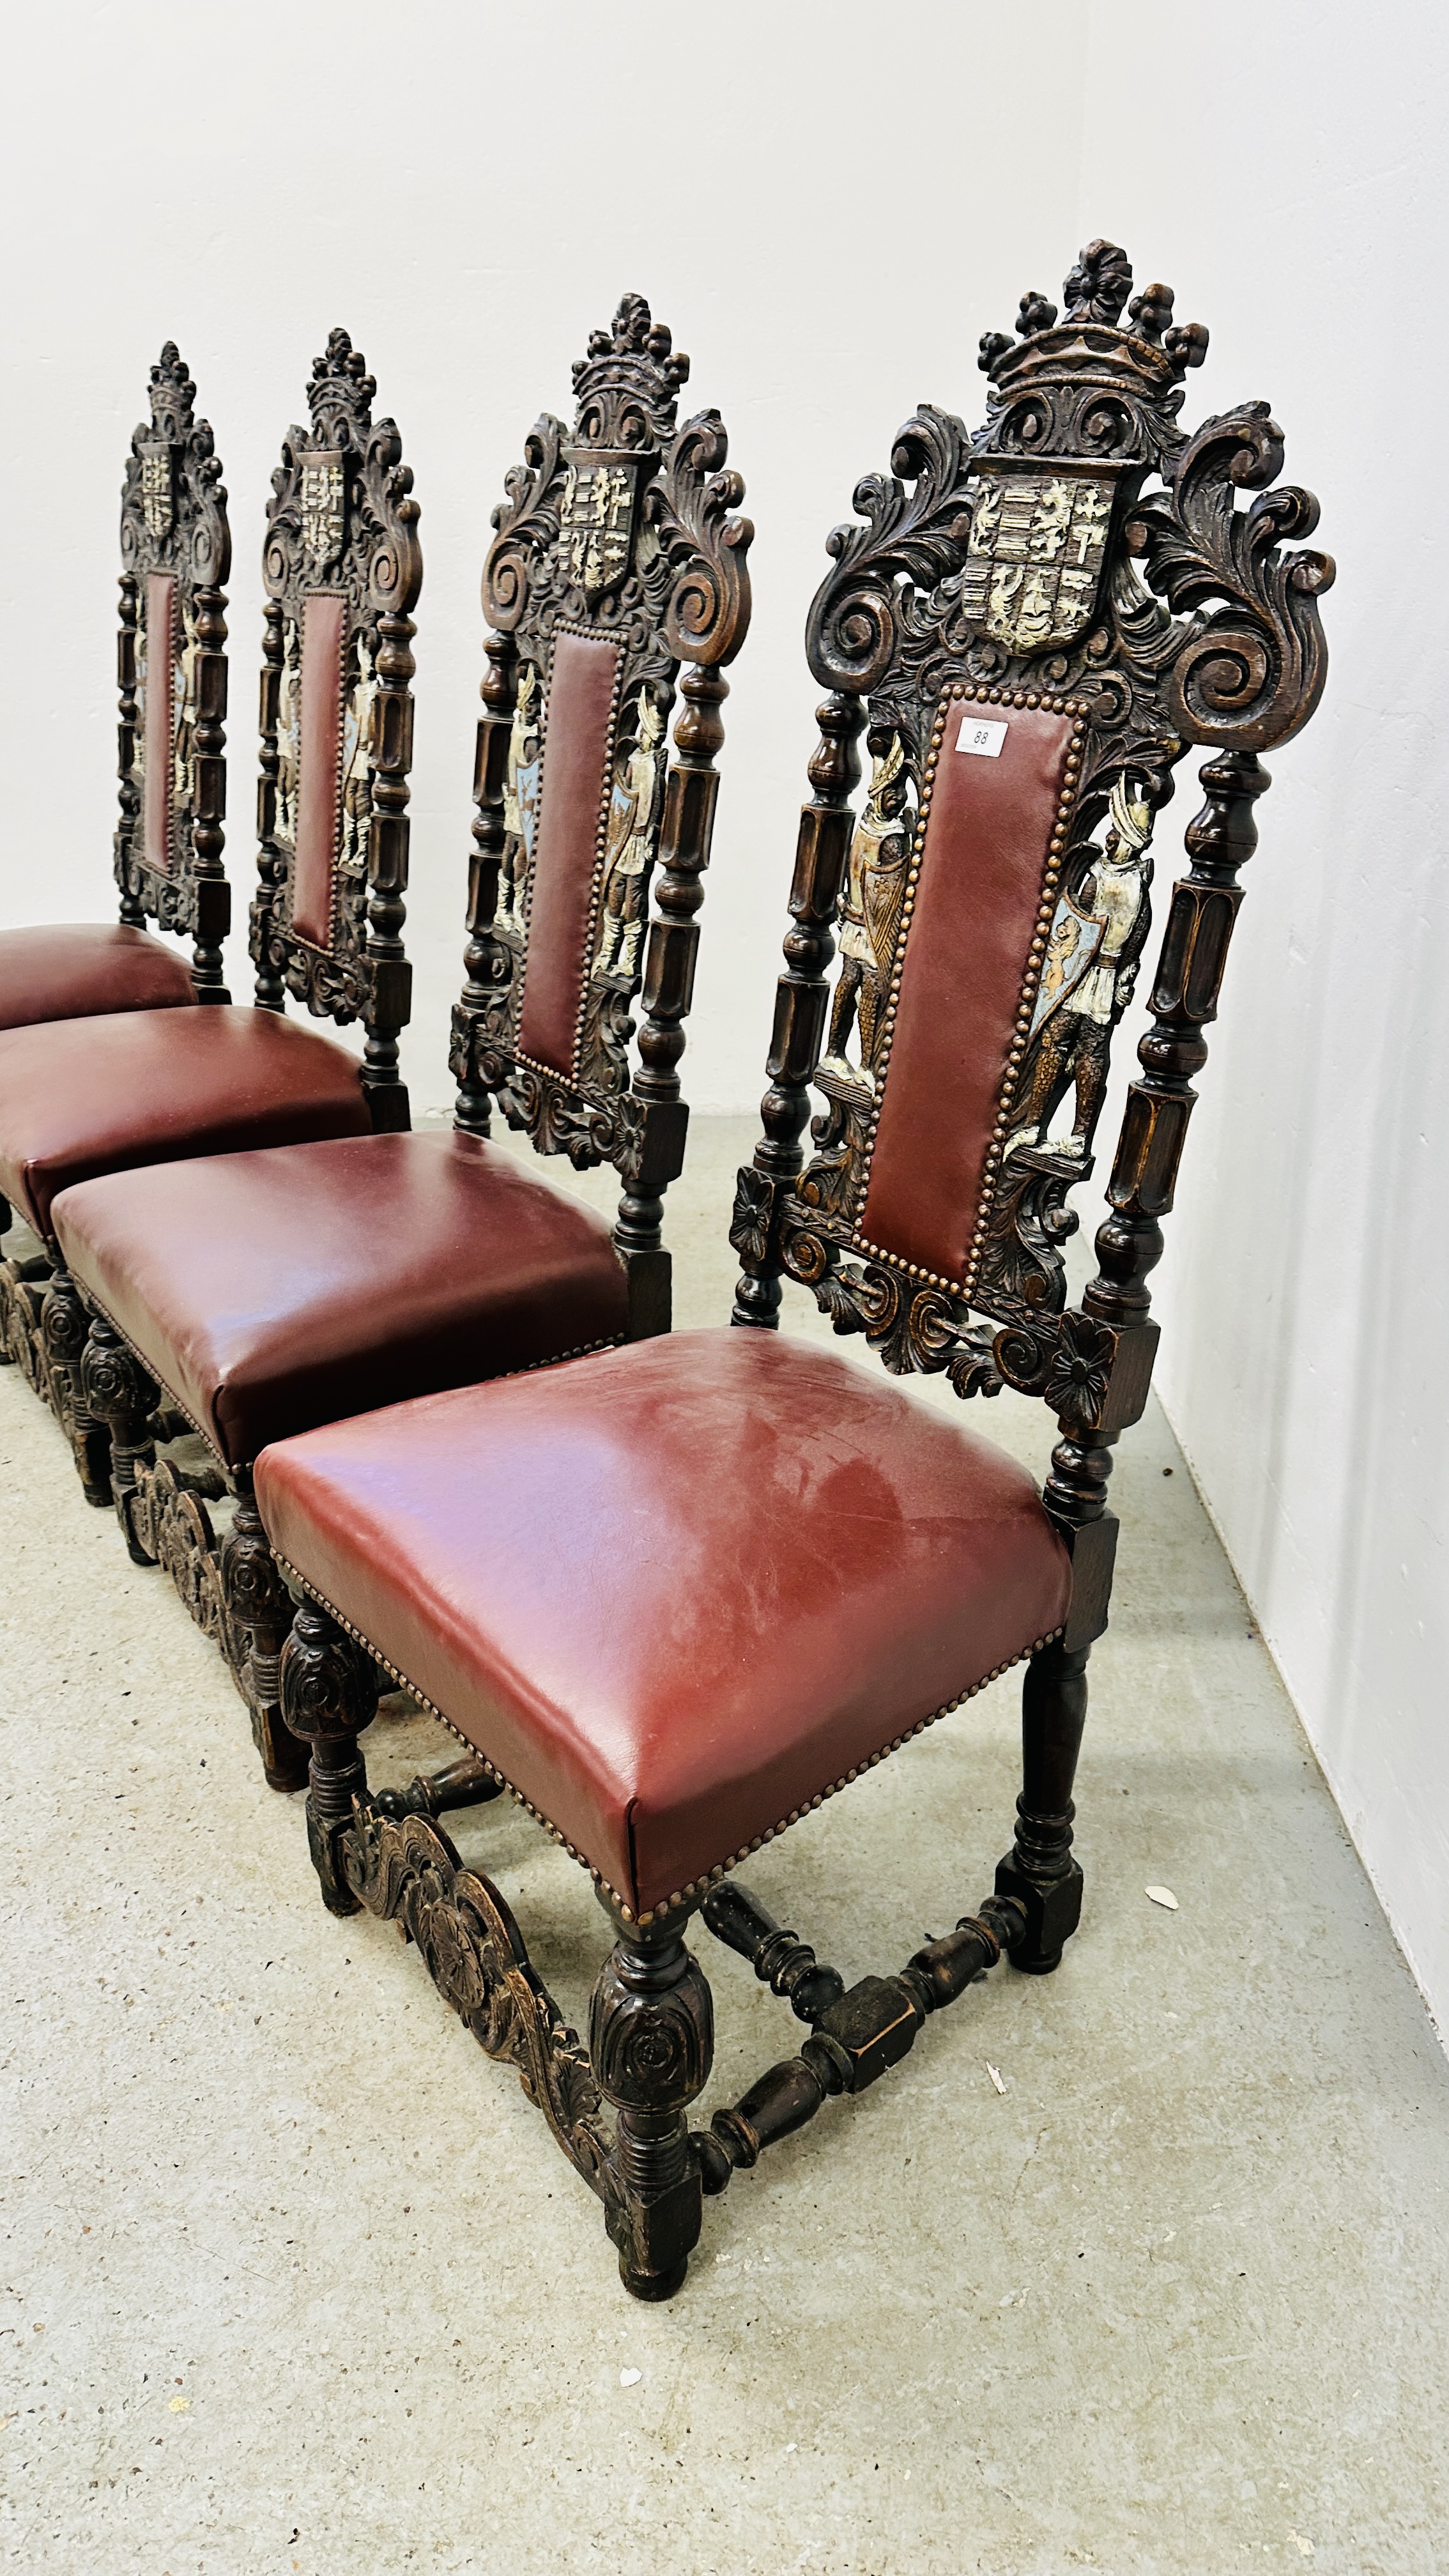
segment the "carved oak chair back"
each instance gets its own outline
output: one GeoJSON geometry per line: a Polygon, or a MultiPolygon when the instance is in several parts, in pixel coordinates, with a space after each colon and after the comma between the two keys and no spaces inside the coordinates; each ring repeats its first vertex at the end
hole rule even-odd
{"type": "Polygon", "coordinates": [[[681,1168],[687,1119],[679,1078],[715,803],[726,666],[748,632],[750,522],[737,513],[744,485],[726,466],[727,433],[713,410],[676,425],[677,396],[690,368],[642,297],[628,295],[574,368],[574,426],[542,415],[507,486],[482,582],[491,627],[478,743],[466,985],[453,1020],[459,1127],[487,1135],[490,1096],[541,1153],[566,1153],[577,1169],[611,1161],[626,1183],[614,1239],[629,1268],[635,1332],[668,1328],[669,1266],[661,1241],[662,1193],[681,1168]],[[670,760],[666,732],[677,688],[684,701],[670,760]]]}
{"type": "Polygon", "coordinates": [[[1311,495],[1271,486],[1283,463],[1282,435],[1260,401],[1182,431],[1183,375],[1206,355],[1205,329],[1173,326],[1171,290],[1154,283],[1135,296],[1123,251],[1097,240],[1066,279],[1064,313],[1035,292],[1022,299],[1017,336],[982,340],[988,418],[973,439],[953,416],[925,406],[899,433],[890,474],[863,481],[807,624],[811,670],[829,691],[801,834],[760,1146],[739,1184],[732,1240],[744,1259],[734,1320],[773,1325],[784,1275],[808,1287],[840,1333],[861,1332],[893,1372],[946,1372],[962,1397],[1012,1386],[1046,1398],[1064,1434],[1045,1499],[1075,1551],[1074,1645],[1104,1626],[1116,1524],[1103,1508],[1111,1442],[1144,1408],[1155,1340],[1146,1284],[1168,1208],[1240,894],[1234,872],[1255,846],[1252,806],[1269,782],[1256,753],[1295,734],[1316,707],[1326,671],[1317,600],[1334,576],[1330,558],[1278,549],[1317,524],[1311,495]],[[1206,807],[1186,835],[1192,873],[1174,888],[1141,1053],[1109,1186],[1098,1277],[1069,1311],[1062,1246],[1079,1221],[1066,1195],[1089,1176],[1113,1033],[1131,997],[1151,925],[1152,833],[1190,746],[1209,748],[1206,807]],[[871,775],[859,820],[849,811],[864,728],[871,775]],[[812,1085],[825,1103],[802,1150],[812,1085]],[[839,922],[840,971],[826,988],[839,922]]]}
{"type": "Polygon", "coordinates": [[[151,423],[135,430],[123,485],[118,656],[120,813],[113,859],[123,924],[189,933],[195,938],[192,982],[197,1000],[226,1002],[221,950],[230,922],[230,892],[222,866],[227,695],[225,588],[230,568],[230,533],[211,426],[194,415],[195,386],[170,340],[150,374],[151,423]]]}
{"type": "Polygon", "coordinates": [[[273,480],[263,555],[266,606],[261,689],[261,773],[258,799],[259,887],[252,906],[250,943],[259,1005],[282,1011],[288,994],[342,1026],[361,1019],[366,1031],[362,1081],[375,1129],[407,1128],[408,1096],[399,1076],[398,1036],[410,1012],[411,973],[402,942],[408,869],[408,778],[412,754],[412,618],[423,574],[412,480],[395,422],[371,418],[375,383],[344,330],[333,330],[307,389],[311,427],[290,429],[273,480]]]}

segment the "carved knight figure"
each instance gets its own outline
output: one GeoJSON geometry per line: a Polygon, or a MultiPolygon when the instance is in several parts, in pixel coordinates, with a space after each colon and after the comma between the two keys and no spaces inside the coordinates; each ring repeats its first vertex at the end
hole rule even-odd
{"type": "Polygon", "coordinates": [[[905,754],[899,736],[893,734],[887,751],[874,756],[867,799],[852,836],[838,926],[838,945],[842,963],[833,998],[826,1053],[821,1065],[854,1083],[874,1087],[877,1053],[903,905],[910,843],[901,812],[906,799],[905,754]],[[861,1066],[853,1065],[846,1052],[853,1021],[858,1019],[861,1066]]]}
{"type": "Polygon", "coordinates": [[[137,623],[135,642],[135,696],[136,712],[134,721],[131,777],[138,795],[143,792],[145,772],[146,703],[148,664],[148,622],[143,604],[137,623]]]}
{"type": "Polygon", "coordinates": [[[275,797],[275,829],[277,837],[292,845],[295,840],[297,791],[300,772],[300,708],[301,674],[296,621],[286,618],[283,629],[283,655],[278,684],[277,750],[278,762],[275,797]]]}
{"type": "Polygon", "coordinates": [[[537,671],[531,662],[522,663],[510,735],[503,794],[505,841],[501,860],[495,925],[522,938],[538,799],[540,734],[537,671]]]}
{"type": "Polygon", "coordinates": [[[1053,918],[1028,1042],[1010,1112],[1015,1123],[1005,1149],[1007,1156],[1026,1146],[1084,1161],[1106,1088],[1111,1032],[1130,1001],[1149,924],[1151,806],[1132,795],[1125,775],[1113,786],[1105,847],[1074,899],[1064,893],[1053,918]],[[1051,1119],[1069,1090],[1075,1088],[1074,1126],[1070,1137],[1044,1142],[1051,1119]]]}
{"type": "Polygon", "coordinates": [[[200,645],[193,601],[183,596],[181,603],[182,641],[178,657],[173,716],[173,802],[179,810],[190,802],[193,785],[193,765],[197,711],[197,663],[200,645]]]}
{"type": "Polygon", "coordinates": [[[344,712],[343,747],[341,871],[353,877],[363,877],[367,870],[369,826],[372,808],[371,785],[375,707],[379,691],[372,640],[364,631],[357,638],[357,677],[348,695],[344,712]]]}
{"type": "Polygon", "coordinates": [[[593,970],[595,978],[614,973],[632,980],[637,971],[660,796],[667,761],[663,748],[665,711],[646,690],[640,698],[638,743],[619,763],[612,791],[606,837],[601,903],[601,936],[593,970]]]}

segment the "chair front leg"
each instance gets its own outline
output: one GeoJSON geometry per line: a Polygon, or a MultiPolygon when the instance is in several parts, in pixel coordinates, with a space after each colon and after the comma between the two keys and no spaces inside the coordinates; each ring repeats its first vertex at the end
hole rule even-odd
{"type": "Polygon", "coordinates": [[[366,1650],[346,1635],[328,1613],[306,1600],[298,1608],[280,1657],[280,1704],[287,1728],[310,1747],[307,1818],[310,1853],[328,1910],[342,1917],[359,1911],[359,1901],[346,1883],[341,1860],[340,1839],[352,1819],[354,1797],[367,1795],[366,1771],[356,1740],[377,1712],[377,1669],[366,1650]]]}
{"type": "Polygon", "coordinates": [[[1013,1899],[1026,1910],[1026,1935],[1010,1949],[1012,1964],[1033,1974],[1048,1974],[1059,1965],[1065,1943],[1078,1928],[1082,1908],[1083,1872],[1072,1854],[1073,1784],[1086,1715],[1088,1691],[1086,1668],[1091,1645],[1072,1648],[1060,1640],[1041,1649],[1028,1663],[1023,1684],[1023,1789],[1018,1801],[1014,1850],[997,1865],[996,1895],[1013,1899]]]}
{"type": "MultiPolygon", "coordinates": [[[[96,1314],[79,1361],[79,1419],[104,1425],[109,1437],[111,1492],[132,1561],[146,1566],[157,1562],[157,1552],[138,1506],[139,1470],[153,1468],[155,1456],[149,1423],[160,1392],[158,1386],[105,1316],[96,1314]]],[[[46,1299],[46,1332],[50,1344],[53,1290],[46,1299]]],[[[79,1309],[79,1296],[67,1275],[66,1286],[79,1309]]],[[[78,1463],[82,1452],[72,1432],[78,1463]]]]}
{"type": "Polygon", "coordinates": [[[94,1508],[107,1508],[116,1497],[107,1423],[84,1392],[84,1367],[90,1320],[78,1290],[64,1263],[57,1257],[40,1306],[39,1388],[68,1438],[86,1499],[94,1508]]]}
{"type": "Polygon", "coordinates": [[[308,1778],[307,1752],[282,1716],[280,1658],[293,1621],[295,1605],[272,1555],[253,1496],[250,1474],[237,1472],[238,1506],[220,1551],[220,1577],[224,1610],[222,1649],[248,1707],[253,1735],[268,1785],[284,1793],[304,1787],[308,1778]]]}
{"type": "Polygon", "coordinates": [[[625,2287],[639,2299],[657,2302],[672,2297],[685,2280],[689,2254],[700,2234],[702,2198],[700,2168],[690,2144],[686,2112],[709,2078],[713,2049],[712,1997],[703,1972],[685,1947],[677,1925],[657,1932],[626,1923],[609,1907],[618,1938],[596,1981],[590,2011],[590,2053],[595,2081],[618,2118],[607,2223],[625,2287]]]}

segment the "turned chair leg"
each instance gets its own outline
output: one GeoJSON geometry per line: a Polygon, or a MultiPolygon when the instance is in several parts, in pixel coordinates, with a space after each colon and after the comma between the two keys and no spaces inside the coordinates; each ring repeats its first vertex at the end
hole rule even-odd
{"type": "Polygon", "coordinates": [[[675,1927],[654,1932],[625,1923],[608,1907],[618,1938],[595,1983],[590,2010],[590,2051],[595,2082],[617,2115],[613,2176],[617,2189],[606,2219],[624,2285],[634,2296],[649,2301],[665,2301],[681,2287],[700,2230],[702,2189],[699,2165],[691,2148],[685,2112],[709,2078],[713,2048],[712,2000],[708,1983],[675,1927]]]}
{"type": "Polygon", "coordinates": [[[86,1500],[96,1508],[107,1508],[115,1498],[113,1464],[109,1455],[111,1437],[106,1423],[86,1394],[84,1381],[89,1319],[75,1282],[58,1256],[42,1301],[40,1313],[41,1363],[47,1400],[69,1441],[86,1500]]]}
{"type": "Polygon", "coordinates": [[[1033,1974],[1048,1974],[1059,1965],[1065,1943],[1079,1926],[1084,1876],[1072,1853],[1073,1786],[1087,1708],[1086,1667],[1091,1646],[1070,1649],[1058,1641],[1042,1649],[1028,1664],[1023,1685],[1023,1789],[1018,1801],[1014,1850],[996,1868],[995,1893],[1017,1901],[1026,1910],[1026,1935],[1011,1948],[1011,1964],[1033,1974]]]}
{"type": "Polygon", "coordinates": [[[250,1474],[241,1470],[236,1477],[239,1504],[221,1548],[219,1569],[224,1609],[223,1651],[249,1710],[252,1732],[268,1785],[285,1793],[301,1788],[308,1780],[307,1752],[283,1718],[280,1683],[280,1658],[294,1617],[295,1605],[273,1557],[253,1495],[250,1474]]]}
{"type": "Polygon", "coordinates": [[[347,1636],[327,1613],[306,1600],[298,1608],[280,1657],[280,1700],[285,1723],[293,1734],[311,1747],[306,1811],[310,1853],[328,1910],[343,1917],[359,1911],[359,1901],[346,1883],[340,1846],[344,1830],[352,1822],[353,1798],[367,1795],[366,1771],[356,1740],[377,1712],[377,1669],[364,1648],[347,1636]]]}
{"type": "MultiPolygon", "coordinates": [[[[84,1419],[105,1426],[109,1439],[111,1493],[133,1563],[152,1566],[158,1559],[149,1545],[136,1507],[140,1480],[138,1470],[155,1466],[150,1422],[160,1389],[106,1318],[95,1315],[80,1358],[79,1393],[84,1419]]],[[[50,1333],[51,1298],[46,1301],[47,1341],[50,1333]]]]}

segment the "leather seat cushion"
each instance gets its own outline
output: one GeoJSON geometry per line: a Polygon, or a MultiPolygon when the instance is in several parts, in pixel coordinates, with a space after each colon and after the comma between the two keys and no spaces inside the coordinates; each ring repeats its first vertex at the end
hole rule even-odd
{"type": "Polygon", "coordinates": [[[93,1181],[67,1192],[54,1205],[55,1230],[68,1265],[231,1466],[249,1464],[269,1441],[401,1399],[529,1367],[622,1335],[628,1322],[627,1278],[603,1219],[495,1146],[453,1133],[372,1135],[207,1159],[93,1181]]]}
{"type": "Polygon", "coordinates": [[[0,932],[0,1030],[107,1014],[194,1004],[195,995],[188,967],[179,955],[140,929],[119,924],[71,923],[20,927],[0,932]]]}
{"type": "Polygon", "coordinates": [[[1069,1601],[1071,1564],[1027,1472],[991,1445],[833,1352],[758,1330],[679,1332],[516,1380],[446,1394],[311,1433],[264,1452],[255,1469],[259,1506],[275,1551],[470,1741],[640,1917],[690,1887],[1060,1626],[1069,1601]]]}
{"type": "Polygon", "coordinates": [[[64,1022],[0,1032],[0,1191],[20,1208],[36,1231],[50,1240],[50,1204],[64,1189],[100,1174],[196,1156],[371,1131],[356,1058],[338,1044],[276,1013],[241,1006],[195,1005],[188,1009],[133,1012],[94,1019],[82,1029],[64,1022]]]}

